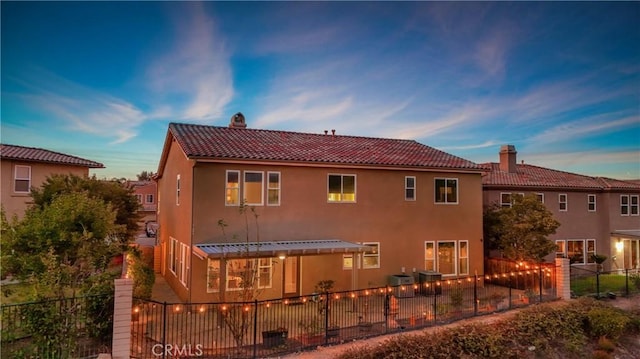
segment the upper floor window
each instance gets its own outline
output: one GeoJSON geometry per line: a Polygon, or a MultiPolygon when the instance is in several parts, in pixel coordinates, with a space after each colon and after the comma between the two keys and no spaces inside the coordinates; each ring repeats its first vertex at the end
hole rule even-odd
{"type": "Polygon", "coordinates": [[[179,205],[180,203],[181,182],[180,174],[178,174],[176,180],[176,205],[179,205]]]}
{"type": "Polygon", "coordinates": [[[447,203],[458,204],[458,179],[454,178],[435,178],[435,203],[447,203]]]}
{"type": "Polygon", "coordinates": [[[247,205],[263,205],[263,189],[264,185],[263,180],[263,172],[244,171],[244,187],[243,191],[244,199],[247,205]]]}
{"type": "Polygon", "coordinates": [[[225,203],[227,205],[239,205],[240,201],[239,197],[240,185],[239,180],[240,176],[239,171],[227,170],[226,173],[225,203]]]}
{"type": "Polygon", "coordinates": [[[405,200],[408,201],[415,201],[416,197],[416,177],[414,176],[406,176],[405,179],[405,200]]]}
{"type": "Polygon", "coordinates": [[[268,172],[268,191],[267,195],[268,199],[267,204],[276,206],[280,204],[280,193],[281,189],[280,178],[280,172],[268,172]]]}
{"type": "Polygon", "coordinates": [[[626,216],[630,215],[635,216],[639,216],[639,198],[640,196],[636,195],[621,195],[620,198],[621,211],[621,215],[626,216]]]}
{"type": "Polygon", "coordinates": [[[568,207],[567,195],[565,194],[559,194],[558,200],[559,206],[559,210],[562,211],[567,211],[568,207]]]}
{"type": "Polygon", "coordinates": [[[146,197],[146,203],[153,203],[154,201],[154,195],[152,194],[147,194],[146,197]]]}
{"type": "Polygon", "coordinates": [[[23,193],[29,193],[31,186],[31,167],[29,166],[16,165],[14,171],[14,192],[23,193]]]}
{"type": "Polygon", "coordinates": [[[597,211],[596,210],[596,196],[592,194],[589,194],[588,197],[588,211],[593,212],[597,211]]]}
{"type": "Polygon", "coordinates": [[[356,202],[356,176],[352,175],[330,174],[328,177],[328,202],[356,202]]]}
{"type": "Polygon", "coordinates": [[[516,196],[520,197],[524,197],[524,193],[517,193],[513,194],[511,193],[501,193],[501,207],[511,207],[516,196]]]}
{"type": "Polygon", "coordinates": [[[140,204],[142,204],[142,196],[143,198],[142,194],[137,194],[135,195],[137,200],[140,204]]]}
{"type": "Polygon", "coordinates": [[[371,251],[367,251],[363,253],[363,268],[380,268],[380,252],[379,254],[380,242],[365,242],[362,244],[373,248],[371,251]]]}
{"type": "Polygon", "coordinates": [[[540,203],[544,203],[544,194],[542,193],[536,193],[536,198],[540,203]]]}

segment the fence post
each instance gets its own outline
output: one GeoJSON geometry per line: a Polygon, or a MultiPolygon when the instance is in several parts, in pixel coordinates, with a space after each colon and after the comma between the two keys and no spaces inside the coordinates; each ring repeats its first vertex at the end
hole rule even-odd
{"type": "Polygon", "coordinates": [[[133,298],[133,279],[125,278],[115,279],[114,304],[113,327],[112,350],[112,359],[126,359],[130,358],[131,342],[131,321],[133,298]]]}
{"type": "Polygon", "coordinates": [[[625,269],[625,286],[626,296],[629,296],[630,292],[629,291],[629,268],[625,269]]]}
{"type": "Polygon", "coordinates": [[[474,299],[473,297],[474,305],[474,316],[477,316],[478,314],[478,301],[477,284],[478,280],[477,275],[474,275],[474,288],[473,286],[474,292],[474,299]]]}
{"type": "Polygon", "coordinates": [[[257,330],[258,310],[258,303],[257,299],[254,299],[254,308],[253,329],[253,358],[257,358],[257,330]]]}
{"type": "Polygon", "coordinates": [[[565,300],[569,300],[571,298],[570,279],[570,260],[567,258],[555,258],[556,272],[556,282],[557,294],[558,298],[565,300]]]}

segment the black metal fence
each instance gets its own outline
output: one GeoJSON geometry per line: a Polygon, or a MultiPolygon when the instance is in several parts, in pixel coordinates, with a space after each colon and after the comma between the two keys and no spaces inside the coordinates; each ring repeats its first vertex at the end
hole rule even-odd
{"type": "Polygon", "coordinates": [[[436,280],[401,286],[372,288],[362,290],[325,293],[284,299],[238,303],[200,303],[180,304],[134,299],[131,358],[201,357],[206,358],[255,358],[274,357],[323,345],[343,342],[390,333],[427,327],[534,303],[557,299],[553,283],[554,269],[534,269],[448,280],[436,280]],[[525,283],[523,289],[516,289],[515,283],[525,283]]]}
{"type": "Polygon", "coordinates": [[[610,271],[605,272],[583,268],[576,266],[571,266],[571,286],[572,296],[578,297],[583,296],[593,296],[599,298],[604,297],[615,298],[618,296],[628,296],[636,293],[640,293],[640,270],[636,269],[629,269],[610,271]]]}
{"type": "Polygon", "coordinates": [[[44,359],[73,358],[92,358],[101,353],[110,353],[113,309],[113,296],[89,296],[83,297],[5,305],[0,306],[0,333],[1,341],[0,358],[40,358],[44,359]]]}

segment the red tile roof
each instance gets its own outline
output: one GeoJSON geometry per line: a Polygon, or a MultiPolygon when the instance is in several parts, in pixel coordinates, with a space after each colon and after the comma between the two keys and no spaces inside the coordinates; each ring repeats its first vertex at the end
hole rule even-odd
{"type": "Polygon", "coordinates": [[[405,140],[317,134],[281,131],[171,123],[168,130],[178,142],[187,156],[192,159],[218,159],[278,161],[308,163],[339,164],[404,167],[417,167],[471,170],[481,170],[477,164],[411,140],[405,140]]]}
{"type": "Polygon", "coordinates": [[[104,164],[78,157],[38,148],[27,147],[4,144],[0,144],[0,158],[5,159],[16,160],[28,162],[33,162],[52,163],[93,168],[104,168],[104,164]]]}
{"type": "Polygon", "coordinates": [[[485,163],[480,165],[487,171],[483,175],[482,182],[484,187],[536,187],[551,188],[574,189],[631,189],[640,190],[640,184],[633,181],[618,180],[600,177],[593,177],[540,167],[527,164],[516,164],[516,173],[511,173],[500,170],[500,163],[485,163]]]}

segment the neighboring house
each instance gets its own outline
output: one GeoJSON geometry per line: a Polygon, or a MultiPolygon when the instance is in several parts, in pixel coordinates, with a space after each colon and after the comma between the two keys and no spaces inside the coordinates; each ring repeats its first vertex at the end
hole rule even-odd
{"type": "Polygon", "coordinates": [[[104,168],[103,164],[93,161],[44,149],[4,144],[0,144],[1,180],[1,203],[6,213],[8,219],[15,215],[19,218],[23,217],[24,212],[32,201],[31,194],[31,189],[40,187],[47,177],[57,174],[65,175],[70,174],[87,177],[91,168],[104,168]]]}
{"type": "Polygon", "coordinates": [[[149,180],[147,181],[127,181],[126,186],[133,188],[135,195],[141,206],[139,212],[141,215],[141,227],[147,231],[156,226],[150,224],[157,222],[156,221],[157,203],[157,184],[155,181],[149,180]]]}
{"type": "Polygon", "coordinates": [[[474,163],[410,140],[342,136],[326,130],[324,134],[248,129],[242,114],[236,114],[228,127],[170,123],[158,169],[158,238],[163,248],[163,275],[182,300],[193,302],[230,299],[241,287],[239,273],[247,266],[259,270],[260,298],[273,298],[310,294],[319,280],[335,279],[334,291],[386,285],[389,275],[427,270],[439,271],[447,279],[483,273],[481,168],[474,163]],[[248,211],[248,225],[238,211],[243,201],[260,216],[254,221],[253,212],[248,211]],[[246,263],[241,252],[248,250],[253,259],[246,263]],[[227,224],[223,233],[219,225],[221,219],[227,224]]]}
{"type": "Polygon", "coordinates": [[[640,183],[636,181],[627,181],[587,176],[555,170],[517,162],[516,157],[517,152],[513,145],[505,145],[500,148],[500,162],[483,164],[487,170],[483,177],[484,205],[496,203],[502,206],[510,206],[512,196],[535,193],[561,224],[554,235],[549,237],[557,243],[556,257],[570,258],[574,265],[589,269],[596,269],[591,254],[604,254],[609,258],[604,264],[605,270],[615,270],[629,268],[640,268],[640,222],[639,209],[640,183]]]}

